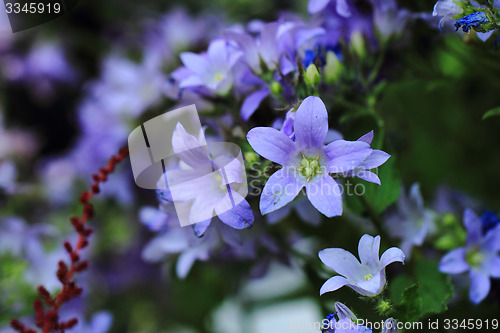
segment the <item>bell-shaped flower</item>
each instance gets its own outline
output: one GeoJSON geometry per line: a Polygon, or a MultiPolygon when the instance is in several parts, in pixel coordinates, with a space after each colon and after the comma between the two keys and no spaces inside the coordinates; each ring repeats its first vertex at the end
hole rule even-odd
{"type": "Polygon", "coordinates": [[[360,262],[352,253],[340,248],[331,248],[325,249],[319,252],[319,259],[326,265],[336,271],[339,275],[333,277],[326,281],[321,288],[320,295],[329,292],[334,291],[344,286],[349,286],[363,296],[374,296],[379,294],[383,289],[386,283],[385,267],[390,264],[397,261],[404,263],[405,255],[401,249],[393,247],[384,252],[379,259],[380,236],[373,237],[366,234],[361,237],[358,247],[360,262]]]}

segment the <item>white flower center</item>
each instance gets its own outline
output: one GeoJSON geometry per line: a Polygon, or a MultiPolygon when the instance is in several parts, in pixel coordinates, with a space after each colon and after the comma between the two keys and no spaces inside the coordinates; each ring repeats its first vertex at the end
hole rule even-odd
{"type": "Polygon", "coordinates": [[[308,182],[313,178],[319,174],[320,174],[324,173],[321,171],[321,166],[319,162],[319,156],[313,157],[306,157],[303,153],[302,155],[302,159],[300,163],[299,168],[296,170],[299,171],[306,179],[307,177],[307,182],[308,182]]]}

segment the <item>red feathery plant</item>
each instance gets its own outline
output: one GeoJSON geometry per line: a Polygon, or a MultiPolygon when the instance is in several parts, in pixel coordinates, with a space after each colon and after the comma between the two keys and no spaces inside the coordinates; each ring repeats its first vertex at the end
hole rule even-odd
{"type": "MultiPolygon", "coordinates": [[[[118,154],[110,158],[106,167],[100,169],[98,174],[92,175],[93,181],[90,190],[82,193],[80,197],[80,201],[83,206],[83,212],[81,217],[75,216],[71,217],[71,222],[79,236],[75,247],[66,241],[64,246],[70,257],[71,263],[69,267],[64,261],[59,261],[57,276],[62,285],[62,290],[57,294],[52,297],[44,286],[39,286],[37,290],[40,297],[34,301],[35,319],[36,326],[41,329],[43,333],[47,333],[56,331],[63,333],[67,330],[75,326],[78,322],[77,317],[66,321],[60,321],[58,314],[59,310],[63,304],[82,293],[82,288],[77,286],[76,282],[73,278],[75,274],[87,269],[89,264],[86,260],[81,261],[80,254],[80,250],[84,249],[88,244],[88,238],[94,229],[85,226],[86,222],[91,219],[94,213],[93,207],[89,202],[92,197],[100,192],[100,184],[106,182],[108,175],[114,171],[116,165],[122,161],[129,153],[128,148],[122,148],[118,154]],[[43,302],[47,308],[45,310],[43,302]]],[[[37,333],[37,330],[27,327],[17,319],[12,319],[10,323],[15,330],[21,333],[37,333]]]]}

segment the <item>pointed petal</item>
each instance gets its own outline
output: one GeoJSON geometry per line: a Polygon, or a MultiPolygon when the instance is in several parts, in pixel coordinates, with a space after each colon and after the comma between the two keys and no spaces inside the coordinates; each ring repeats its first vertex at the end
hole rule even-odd
{"type": "Polygon", "coordinates": [[[340,276],[334,276],[326,281],[322,286],[320,290],[320,295],[323,295],[324,293],[334,291],[348,284],[348,280],[344,277],[340,276]]]}
{"type": "Polygon", "coordinates": [[[314,96],[310,96],[303,100],[296,112],[294,127],[296,142],[300,145],[309,148],[314,148],[323,147],[328,129],[328,116],[326,108],[323,102],[320,98],[314,96]]]}
{"type": "Polygon", "coordinates": [[[494,278],[500,278],[500,257],[496,256],[498,257],[494,257],[489,264],[490,271],[489,274],[494,278]]]}
{"type": "Polygon", "coordinates": [[[374,137],[374,133],[373,130],[359,138],[357,141],[361,141],[366,143],[370,145],[371,145],[372,142],[374,137]]]}
{"type": "Polygon", "coordinates": [[[476,244],[481,241],[482,235],[482,223],[479,217],[475,213],[475,212],[470,209],[466,209],[464,213],[463,221],[465,226],[467,230],[467,244],[476,244]]]}
{"type": "Polygon", "coordinates": [[[269,90],[270,89],[267,88],[256,91],[249,95],[247,97],[243,103],[241,109],[241,116],[244,121],[247,121],[253,114],[258,108],[263,100],[269,95],[269,90]]]}
{"type": "Polygon", "coordinates": [[[356,173],[355,176],[366,181],[377,184],[377,185],[381,185],[381,181],[377,174],[374,173],[370,171],[364,170],[361,171],[356,173]]]}
{"type": "Polygon", "coordinates": [[[471,270],[470,275],[471,282],[469,294],[470,300],[475,304],[477,304],[484,300],[490,291],[491,283],[490,279],[488,275],[472,271],[471,270]]]}
{"type": "Polygon", "coordinates": [[[260,209],[262,214],[264,215],[274,211],[284,206],[292,201],[299,193],[303,186],[299,184],[293,176],[286,173],[286,169],[284,168],[274,173],[267,182],[263,190],[260,200],[260,209]]]}
{"type": "Polygon", "coordinates": [[[405,256],[405,255],[402,250],[396,247],[392,247],[385,251],[382,255],[380,261],[380,262],[383,268],[390,264],[394,262],[400,262],[404,264],[405,256]]]}
{"type": "Polygon", "coordinates": [[[370,267],[377,267],[379,262],[380,238],[380,236],[373,237],[365,233],[361,238],[358,245],[358,252],[361,263],[370,267]]]}
{"type": "Polygon", "coordinates": [[[257,127],[249,131],[247,135],[247,139],[251,146],[258,154],[271,161],[284,166],[292,155],[295,153],[295,144],[288,136],[274,128],[262,127],[257,127]]]}
{"type": "Polygon", "coordinates": [[[243,52],[247,63],[249,66],[255,73],[260,74],[261,71],[260,66],[260,62],[258,50],[254,38],[247,34],[238,33],[234,32],[228,32],[224,34],[228,39],[233,40],[239,45],[243,52]]]}
{"type": "Polygon", "coordinates": [[[227,225],[233,228],[238,229],[243,229],[248,228],[252,226],[254,220],[254,216],[251,208],[249,204],[238,192],[231,190],[226,196],[215,208],[217,214],[220,220],[227,225]]]}
{"type": "Polygon", "coordinates": [[[369,170],[370,169],[376,168],[380,166],[386,162],[391,156],[391,155],[383,151],[379,150],[372,150],[371,154],[364,160],[363,164],[362,164],[364,168],[369,170]]]}
{"type": "Polygon", "coordinates": [[[412,204],[414,205],[417,212],[423,212],[424,208],[423,199],[420,191],[420,187],[418,183],[414,183],[416,184],[413,184],[410,190],[409,198],[412,204]]]}
{"type": "Polygon", "coordinates": [[[182,279],[183,279],[187,276],[193,265],[197,259],[202,259],[207,255],[204,253],[202,253],[203,249],[195,248],[190,248],[182,253],[179,257],[177,262],[176,269],[177,276],[182,279]]]}
{"type": "Polygon", "coordinates": [[[206,57],[202,55],[197,54],[190,52],[180,53],[181,60],[187,69],[188,69],[192,72],[198,76],[203,79],[209,75],[210,68],[210,64],[208,62],[206,57]]]}
{"type": "Polygon", "coordinates": [[[204,169],[209,169],[211,165],[206,144],[203,137],[203,142],[198,141],[196,137],[188,133],[180,122],[176,126],[176,127],[172,136],[172,146],[175,153],[181,160],[197,170],[201,167],[204,169]]]}
{"type": "Polygon", "coordinates": [[[439,266],[439,270],[444,273],[451,274],[457,274],[462,273],[469,270],[469,266],[466,261],[466,248],[458,248],[446,254],[441,260],[439,266]]]}
{"type": "Polygon", "coordinates": [[[373,152],[367,143],[359,141],[352,141],[338,140],[332,142],[325,147],[325,152],[329,160],[328,166],[329,170],[328,171],[332,173],[341,173],[348,172],[353,170],[365,161],[365,159],[373,152]]]}
{"type": "Polygon", "coordinates": [[[328,217],[338,216],[342,215],[342,190],[338,183],[333,178],[327,175],[319,182],[306,185],[306,190],[307,196],[312,205],[321,213],[328,217]]]}
{"type": "Polygon", "coordinates": [[[356,257],[351,253],[343,249],[339,248],[329,248],[321,251],[317,254],[322,262],[329,267],[339,274],[344,276],[350,281],[356,281],[361,279],[363,274],[361,271],[361,265],[356,257]]]}

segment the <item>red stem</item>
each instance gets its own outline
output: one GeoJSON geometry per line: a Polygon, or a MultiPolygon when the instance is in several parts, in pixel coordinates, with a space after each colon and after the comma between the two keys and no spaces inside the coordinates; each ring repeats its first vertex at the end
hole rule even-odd
{"type": "MultiPolygon", "coordinates": [[[[70,257],[71,263],[70,268],[62,261],[59,262],[59,268],[57,272],[58,277],[63,286],[62,290],[52,298],[49,292],[42,286],[38,286],[38,293],[41,299],[34,300],[34,308],[36,316],[36,326],[42,329],[44,333],[48,333],[52,330],[63,332],[67,329],[74,327],[77,323],[77,319],[73,318],[65,322],[59,321],[58,313],[61,306],[69,300],[81,294],[83,290],[76,285],[76,281],[72,280],[75,273],[85,270],[88,266],[88,261],[81,261],[79,252],[88,245],[88,238],[93,230],[85,227],[86,222],[93,216],[93,207],[89,202],[92,197],[100,192],[99,185],[107,181],[107,176],[114,171],[116,165],[122,161],[129,153],[128,148],[122,148],[118,154],[110,158],[106,167],[100,169],[98,174],[92,175],[93,182],[89,191],[83,192],[80,197],[80,201],[83,206],[83,213],[80,218],[75,216],[71,217],[71,221],[79,236],[75,248],[69,242],[65,242],[64,246],[70,257]],[[42,300],[44,301],[48,309],[44,310],[42,300]]],[[[21,333],[37,333],[37,331],[27,327],[16,319],[12,319],[11,324],[12,328],[21,333]]]]}

